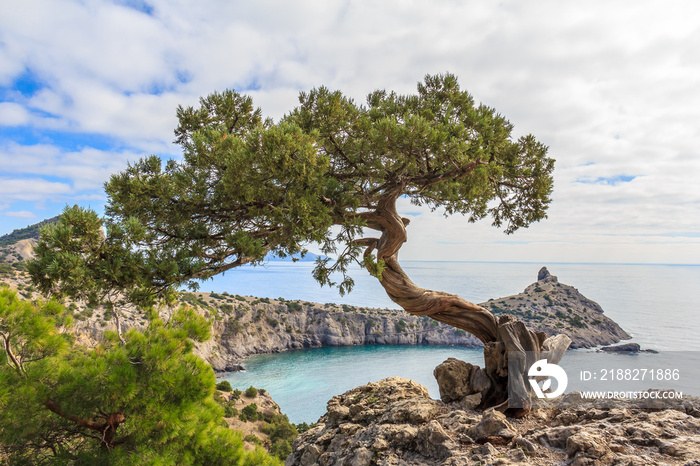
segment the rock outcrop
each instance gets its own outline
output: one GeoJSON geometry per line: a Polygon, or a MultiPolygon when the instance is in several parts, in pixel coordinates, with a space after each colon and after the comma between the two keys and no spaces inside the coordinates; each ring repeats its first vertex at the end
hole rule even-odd
{"type": "Polygon", "coordinates": [[[506,297],[489,300],[481,305],[497,316],[506,314],[513,315],[520,320],[525,322],[531,329],[544,332],[549,336],[562,333],[573,339],[570,348],[587,348],[604,345],[610,345],[631,338],[618,324],[603,314],[603,310],[600,305],[584,296],[574,287],[562,283],[544,267],[538,272],[538,281],[530,285],[521,293],[506,297]]]}
{"type": "Polygon", "coordinates": [[[604,409],[594,402],[581,400],[578,394],[565,395],[554,407],[536,408],[524,419],[509,419],[494,410],[483,412],[473,411],[456,402],[447,403],[430,399],[426,388],[410,380],[393,377],[353,389],[330,400],[327,412],[314,427],[295,439],[292,453],[286,460],[286,466],[444,465],[488,464],[499,465],[626,465],[638,466],[660,464],[692,466],[700,464],[696,461],[700,456],[700,399],[685,399],[666,409],[639,409],[624,401],[618,401],[604,409]]]}

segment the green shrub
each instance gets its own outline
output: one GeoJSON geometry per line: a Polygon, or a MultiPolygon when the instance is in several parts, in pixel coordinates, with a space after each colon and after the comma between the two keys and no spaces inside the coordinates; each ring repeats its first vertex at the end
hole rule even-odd
{"type": "Polygon", "coordinates": [[[254,402],[249,405],[244,407],[241,411],[239,418],[244,422],[260,420],[263,418],[263,414],[257,411],[258,407],[254,402]]]}
{"type": "MultiPolygon", "coordinates": [[[[283,460],[291,453],[291,444],[299,433],[296,427],[290,423],[287,416],[280,414],[275,414],[266,419],[266,425],[262,426],[260,430],[269,436],[271,444],[270,453],[283,460]]],[[[305,424],[306,428],[309,428],[308,424],[305,424]]]]}
{"type": "Polygon", "coordinates": [[[258,392],[258,390],[254,387],[251,385],[245,392],[245,396],[249,398],[253,398],[257,396],[258,392]]]}
{"type": "Polygon", "coordinates": [[[569,319],[569,322],[574,326],[578,328],[583,328],[587,327],[587,325],[579,315],[577,315],[572,318],[569,319]]]}
{"type": "Polygon", "coordinates": [[[292,447],[291,442],[284,440],[280,440],[273,443],[269,451],[271,455],[275,456],[283,461],[290,455],[292,451],[292,447]]]}
{"type": "Polygon", "coordinates": [[[249,434],[244,437],[244,441],[255,444],[255,445],[259,445],[261,444],[261,440],[256,436],[252,434],[249,434]]]}
{"type": "Polygon", "coordinates": [[[19,271],[26,271],[26,264],[23,262],[14,262],[11,267],[19,271]]]}
{"type": "Polygon", "coordinates": [[[299,434],[303,433],[315,426],[315,422],[310,425],[305,422],[301,422],[303,423],[296,424],[294,425],[297,430],[299,434]]]}
{"type": "Polygon", "coordinates": [[[232,388],[230,384],[227,380],[224,380],[216,384],[216,389],[222,391],[227,392],[231,392],[232,388]]]}
{"type": "Polygon", "coordinates": [[[285,302],[285,304],[288,310],[292,312],[299,311],[303,310],[302,309],[302,307],[300,303],[296,302],[285,302]]]}
{"type": "Polygon", "coordinates": [[[226,313],[226,314],[230,314],[233,310],[233,306],[230,304],[224,303],[220,305],[220,309],[226,313]]]}

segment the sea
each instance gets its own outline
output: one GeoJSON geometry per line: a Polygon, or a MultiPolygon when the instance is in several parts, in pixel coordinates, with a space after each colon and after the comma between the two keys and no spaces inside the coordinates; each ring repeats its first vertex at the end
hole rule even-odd
{"type": "MultiPolygon", "coordinates": [[[[646,351],[635,355],[599,353],[594,350],[570,350],[560,363],[570,377],[567,391],[589,389],[616,391],[629,390],[622,380],[610,381],[611,374],[644,376],[645,388],[672,388],[700,397],[700,265],[540,263],[402,261],[403,268],[415,283],[425,288],[450,292],[477,303],[518,293],[537,279],[538,272],[543,265],[563,283],[574,286],[585,296],[601,305],[606,315],[618,323],[646,351]]],[[[439,400],[439,391],[432,373],[435,366],[451,356],[483,367],[482,349],[444,346],[354,346],[295,350],[277,354],[254,356],[242,361],[247,371],[223,375],[233,387],[243,390],[250,386],[266,389],[293,423],[314,422],[325,412],[327,400],[357,386],[392,376],[409,378],[427,387],[431,396],[439,400]]],[[[263,266],[238,268],[201,284],[201,290],[262,297],[293,299],[322,303],[328,302],[366,307],[398,309],[375,279],[361,269],[351,271],[356,284],[352,292],[341,297],[335,288],[319,287],[311,275],[314,263],[272,261],[263,266]]]]}

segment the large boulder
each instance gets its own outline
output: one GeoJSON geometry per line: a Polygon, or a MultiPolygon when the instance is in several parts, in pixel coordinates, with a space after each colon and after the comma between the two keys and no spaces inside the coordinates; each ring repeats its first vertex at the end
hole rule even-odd
{"type": "MultiPolygon", "coordinates": [[[[453,358],[449,358],[435,368],[433,373],[437,381],[440,393],[441,400],[446,403],[456,402],[460,402],[471,395],[479,394],[485,392],[490,387],[491,383],[484,370],[478,366],[453,358]]],[[[480,397],[477,397],[473,406],[480,401],[480,397]]]]}

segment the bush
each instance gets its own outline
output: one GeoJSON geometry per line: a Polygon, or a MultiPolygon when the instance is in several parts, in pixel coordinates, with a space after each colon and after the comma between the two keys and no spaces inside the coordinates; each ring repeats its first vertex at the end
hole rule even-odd
{"type": "Polygon", "coordinates": [[[4,263],[0,263],[0,275],[9,274],[13,271],[12,267],[10,264],[4,263]]]}
{"type": "Polygon", "coordinates": [[[258,391],[255,387],[251,386],[245,391],[245,396],[249,398],[253,398],[257,396],[258,392],[258,391]]]}
{"type": "Polygon", "coordinates": [[[291,442],[284,440],[280,440],[273,443],[269,451],[271,455],[275,456],[283,461],[290,455],[292,451],[292,447],[291,442]]]}
{"type": "Polygon", "coordinates": [[[263,418],[263,414],[257,411],[258,407],[254,402],[249,405],[244,407],[241,411],[239,418],[244,422],[260,420],[263,418]]]}
{"type": "Polygon", "coordinates": [[[241,396],[242,392],[241,390],[235,389],[234,388],[231,398],[234,400],[239,400],[241,396]]]}
{"type": "Polygon", "coordinates": [[[239,415],[239,414],[238,410],[227,404],[228,405],[224,405],[224,417],[229,418],[235,417],[235,416],[239,415]]]}
{"type": "Polygon", "coordinates": [[[244,441],[252,443],[256,445],[260,445],[261,444],[261,440],[256,436],[252,434],[249,434],[244,437],[244,441]]]}
{"type": "Polygon", "coordinates": [[[296,424],[294,425],[297,430],[299,434],[303,433],[307,431],[311,428],[315,426],[315,422],[310,425],[305,422],[301,422],[303,423],[296,424]]]}
{"type": "Polygon", "coordinates": [[[300,303],[296,302],[286,302],[285,304],[289,311],[293,312],[302,310],[302,307],[300,303]]]}
{"type": "MultiPolygon", "coordinates": [[[[269,422],[266,425],[262,426],[260,430],[269,436],[271,444],[270,453],[275,456],[283,460],[291,453],[291,444],[299,433],[296,427],[290,423],[286,415],[278,414],[273,414],[267,421],[269,422]]],[[[305,424],[307,428],[309,426],[305,424]]]]}
{"type": "Polygon", "coordinates": [[[216,384],[216,389],[222,391],[227,392],[231,392],[232,388],[229,382],[225,380],[222,381],[216,384]]]}

